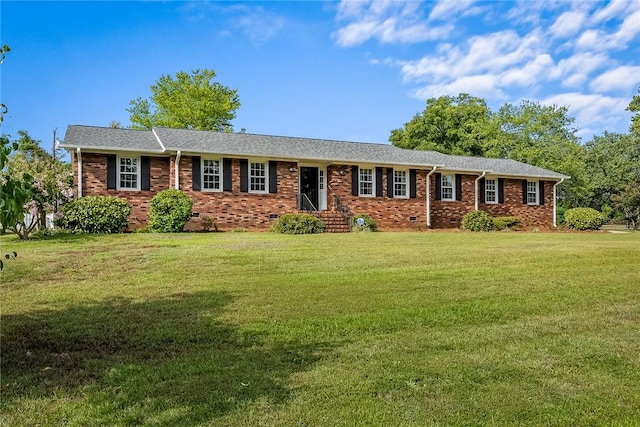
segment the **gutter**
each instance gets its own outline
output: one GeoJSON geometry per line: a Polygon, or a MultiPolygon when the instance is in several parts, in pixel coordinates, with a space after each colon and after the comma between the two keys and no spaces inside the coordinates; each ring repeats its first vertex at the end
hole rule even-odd
{"type": "Polygon", "coordinates": [[[427,174],[426,181],[426,209],[427,227],[431,227],[431,217],[430,213],[431,209],[430,196],[430,178],[432,174],[436,172],[437,166],[433,166],[433,169],[427,174]]]}
{"type": "Polygon", "coordinates": [[[562,183],[565,179],[566,178],[563,178],[553,186],[553,224],[554,228],[557,228],[557,200],[556,202],[557,194],[557,186],[562,183]]]}
{"type": "Polygon", "coordinates": [[[174,171],[174,186],[176,190],[179,190],[179,165],[181,157],[181,152],[182,151],[178,150],[176,155],[174,171]]]}
{"type": "Polygon", "coordinates": [[[81,148],[77,146],[76,152],[77,158],[78,168],[77,172],[78,176],[77,188],[78,198],[82,198],[82,163],[81,148]]]}
{"type": "Polygon", "coordinates": [[[488,171],[483,171],[482,174],[475,179],[475,198],[474,196],[475,202],[475,210],[478,211],[479,209],[479,187],[478,189],[479,180],[485,177],[488,171]]]}

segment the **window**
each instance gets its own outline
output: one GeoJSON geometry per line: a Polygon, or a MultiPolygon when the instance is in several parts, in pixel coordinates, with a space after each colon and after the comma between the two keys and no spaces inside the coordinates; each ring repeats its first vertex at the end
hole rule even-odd
{"type": "Polygon", "coordinates": [[[203,190],[216,191],[221,191],[221,160],[202,159],[202,176],[203,190]]]}
{"type": "Polygon", "coordinates": [[[497,194],[497,180],[495,179],[486,179],[485,182],[485,202],[488,203],[497,203],[498,199],[497,194]]]}
{"type": "Polygon", "coordinates": [[[318,186],[319,190],[324,190],[324,180],[325,182],[324,175],[324,171],[321,167],[319,170],[319,179],[318,186]]]}
{"type": "Polygon", "coordinates": [[[531,205],[535,205],[538,204],[538,186],[536,181],[527,181],[527,204],[531,205]]]}
{"type": "Polygon", "coordinates": [[[250,162],[250,171],[249,178],[250,182],[249,191],[257,193],[266,193],[268,188],[267,187],[267,164],[264,162],[250,162]]]}
{"type": "Polygon", "coordinates": [[[119,189],[135,190],[139,190],[139,176],[140,172],[139,163],[140,165],[139,158],[130,158],[120,157],[119,160],[118,177],[119,189]]]}
{"type": "Polygon", "coordinates": [[[451,201],[455,199],[454,189],[455,179],[454,175],[442,175],[441,184],[441,196],[442,200],[447,200],[451,201]]]}
{"type": "Polygon", "coordinates": [[[393,185],[394,191],[393,193],[394,197],[403,198],[407,198],[407,171],[399,170],[394,170],[393,181],[393,185]]]}
{"type": "Polygon", "coordinates": [[[373,173],[373,169],[359,168],[359,196],[374,196],[374,186],[373,182],[374,177],[373,173]]]}

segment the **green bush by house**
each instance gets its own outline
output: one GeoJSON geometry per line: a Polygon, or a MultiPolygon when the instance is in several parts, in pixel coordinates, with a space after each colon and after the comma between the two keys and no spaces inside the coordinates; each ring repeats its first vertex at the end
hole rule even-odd
{"type": "Polygon", "coordinates": [[[131,212],[131,205],[126,201],[120,198],[112,196],[85,196],[66,204],[61,207],[63,217],[56,220],[56,225],[76,233],[118,233],[123,231],[128,225],[128,217],[131,212]]]}
{"type": "Polygon", "coordinates": [[[350,220],[350,226],[352,231],[361,232],[377,232],[377,224],[375,220],[371,216],[364,214],[360,214],[358,215],[354,215],[350,220]]]}
{"type": "Polygon", "coordinates": [[[494,227],[494,223],[492,219],[486,212],[481,210],[478,210],[467,213],[462,220],[461,227],[463,230],[474,231],[491,231],[494,227]]]}
{"type": "Polygon", "coordinates": [[[565,222],[571,229],[578,230],[598,230],[604,222],[604,218],[603,214],[592,208],[574,208],[566,211],[564,216],[565,222]]]}
{"type": "Polygon", "coordinates": [[[281,216],[275,224],[271,227],[271,231],[283,234],[310,234],[323,233],[325,229],[325,225],[324,222],[312,215],[308,214],[286,214],[281,216]]]}
{"type": "Polygon", "coordinates": [[[517,227],[521,222],[520,218],[511,216],[505,217],[495,217],[492,219],[493,223],[493,227],[495,230],[499,230],[512,229],[517,227]]]}
{"type": "Polygon", "coordinates": [[[192,213],[192,201],[187,195],[180,191],[175,189],[167,189],[155,195],[150,201],[149,224],[152,230],[159,232],[182,232],[192,213]]]}

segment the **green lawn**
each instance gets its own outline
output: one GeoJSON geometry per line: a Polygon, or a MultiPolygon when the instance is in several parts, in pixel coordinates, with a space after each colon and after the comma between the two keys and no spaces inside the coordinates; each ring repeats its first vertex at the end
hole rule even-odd
{"type": "Polygon", "coordinates": [[[640,425],[640,233],[361,233],[337,235],[285,236],[266,233],[148,234],[62,237],[23,243],[6,236],[0,239],[3,253],[17,250],[18,260],[8,260],[1,274],[1,384],[0,425],[7,426],[189,426],[294,425],[299,426],[640,425]]]}

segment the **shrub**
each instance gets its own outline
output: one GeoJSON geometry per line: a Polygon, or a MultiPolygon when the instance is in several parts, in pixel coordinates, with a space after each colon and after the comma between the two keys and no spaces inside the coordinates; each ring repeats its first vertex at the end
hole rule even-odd
{"type": "Polygon", "coordinates": [[[377,232],[377,224],[375,220],[371,216],[364,214],[354,215],[350,220],[350,226],[352,231],[363,232],[377,232]]]}
{"type": "Polygon", "coordinates": [[[476,231],[491,231],[494,226],[492,218],[484,211],[478,210],[467,213],[462,220],[461,227],[463,230],[476,231]]]}
{"type": "Polygon", "coordinates": [[[218,230],[217,226],[212,217],[203,217],[201,221],[202,229],[203,231],[208,232],[213,228],[213,231],[217,232],[218,230]]]}
{"type": "Polygon", "coordinates": [[[496,217],[492,219],[493,223],[493,228],[496,230],[500,230],[511,229],[516,227],[520,224],[521,220],[517,217],[510,216],[508,217],[496,217]]]}
{"type": "Polygon", "coordinates": [[[123,231],[128,225],[128,217],[131,212],[131,205],[126,201],[120,198],[112,196],[85,196],[63,205],[61,209],[63,216],[55,221],[56,225],[75,233],[118,233],[123,231]]]}
{"type": "Polygon", "coordinates": [[[571,229],[578,230],[596,230],[600,228],[604,221],[604,216],[596,210],[591,208],[574,208],[566,211],[565,214],[565,222],[571,229]]]}
{"type": "Polygon", "coordinates": [[[281,216],[275,224],[271,227],[271,231],[284,234],[310,234],[323,233],[325,229],[325,225],[324,222],[312,215],[308,214],[286,214],[281,216]]]}
{"type": "Polygon", "coordinates": [[[192,213],[192,201],[186,194],[176,189],[167,189],[155,195],[150,202],[149,225],[154,231],[161,232],[182,232],[192,213]]]}

